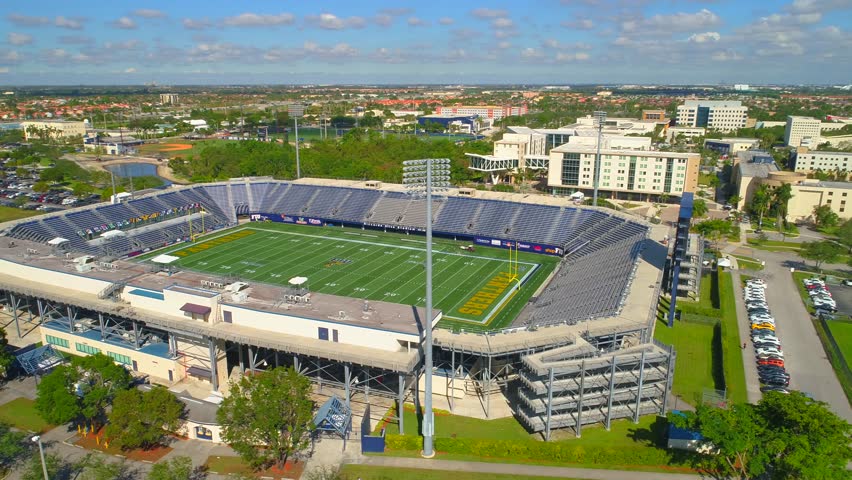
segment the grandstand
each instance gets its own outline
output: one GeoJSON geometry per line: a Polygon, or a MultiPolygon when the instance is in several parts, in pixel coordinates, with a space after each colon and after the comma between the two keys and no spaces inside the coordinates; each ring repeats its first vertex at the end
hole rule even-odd
{"type": "MultiPolygon", "coordinates": [[[[177,251],[198,235],[213,234],[198,248],[217,248],[227,239],[252,243],[253,239],[238,239],[249,220],[312,226],[320,236],[330,226],[416,235],[425,229],[425,201],[405,195],[400,185],[372,188],[365,183],[304,179],[292,182],[261,178],[241,178],[222,182],[170,188],[117,204],[85,207],[4,224],[0,244],[0,289],[11,311],[28,310],[40,319],[43,339],[61,351],[90,352],[78,341],[80,336],[128,364],[168,384],[192,377],[209,381],[214,391],[224,387],[233,373],[289,361],[323,383],[341,386],[349,396],[351,387],[402,399],[419,379],[421,330],[437,326],[446,312],[427,312],[397,304],[314,290],[297,292],[286,285],[289,275],[278,273],[275,281],[252,281],[227,272],[183,267],[177,256],[158,267],[133,260],[177,251]],[[348,379],[354,374],[363,380],[354,387],[348,379]],[[81,254],[94,260],[80,262],[81,254]]],[[[630,286],[638,276],[652,287],[658,280],[658,269],[642,258],[650,230],[645,223],[611,210],[576,206],[561,198],[481,193],[475,199],[452,191],[435,199],[432,218],[436,237],[483,246],[512,247],[527,255],[544,254],[558,261],[552,275],[536,288],[507,331],[504,323],[488,333],[487,328],[436,332],[437,358],[446,359],[449,384],[461,377],[475,384],[476,395],[511,392],[520,387],[529,355],[585,344],[574,357],[582,360],[642,346],[656,361],[634,365],[639,379],[647,368],[664,369],[674,353],[651,343],[648,292],[633,293],[630,286]],[[468,357],[456,366],[456,354],[468,357]]],[[[641,411],[664,412],[670,371],[657,389],[620,387],[618,399],[633,394],[641,411]]],[[[515,413],[535,431],[542,425],[519,405],[515,413]]],[[[619,406],[606,419],[633,415],[638,410],[619,406]]],[[[558,421],[551,425],[579,428],[585,421],[558,421]]],[[[578,412],[594,407],[581,401],[574,404],[578,412]]],[[[578,416],[560,406],[559,415],[578,416]]],[[[585,418],[600,422],[602,417],[589,414],[585,418]]]]}

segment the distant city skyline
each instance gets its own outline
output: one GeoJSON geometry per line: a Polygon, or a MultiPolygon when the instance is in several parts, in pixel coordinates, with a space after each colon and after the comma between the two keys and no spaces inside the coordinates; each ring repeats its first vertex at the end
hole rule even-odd
{"type": "Polygon", "coordinates": [[[154,82],[161,84],[506,84],[841,84],[852,84],[852,0],[547,0],[524,2],[491,1],[480,5],[439,0],[431,2],[325,2],[320,5],[308,2],[210,2],[78,3],[44,0],[35,7],[17,0],[0,8],[0,85],[139,84],[154,82]]]}

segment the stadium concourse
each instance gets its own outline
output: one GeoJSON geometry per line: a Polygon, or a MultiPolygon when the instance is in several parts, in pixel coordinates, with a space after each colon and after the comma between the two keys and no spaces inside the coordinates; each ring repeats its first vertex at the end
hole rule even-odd
{"type": "MultiPolygon", "coordinates": [[[[360,391],[366,403],[377,397],[399,402],[421,395],[423,329],[434,328],[435,378],[433,396],[453,410],[459,405],[482,404],[481,413],[466,408],[457,413],[489,416],[513,414],[532,431],[541,431],[548,439],[553,428],[571,427],[579,435],[583,425],[666,411],[675,351],[652,340],[665,248],[649,237],[650,225],[615,211],[574,205],[564,198],[453,189],[436,199],[432,222],[437,236],[446,241],[447,255],[482,257],[483,270],[501,275],[489,262],[514,250],[522,265],[549,264],[553,267],[535,284],[533,274],[517,278],[519,304],[493,304],[494,316],[483,316],[492,305],[484,300],[505,298],[477,282],[455,284],[457,290],[474,289],[468,302],[426,312],[417,299],[378,290],[313,286],[311,279],[321,267],[361,273],[373,252],[363,245],[382,243],[380,255],[406,248],[410,264],[390,275],[399,283],[420,282],[420,235],[426,222],[424,200],[405,195],[402,186],[368,182],[316,180],[280,181],[269,178],[240,178],[149,193],[118,204],[84,207],[0,225],[0,289],[8,326],[37,325],[42,341],[60,351],[81,355],[103,352],[134,372],[169,386],[191,382],[226,395],[228,380],[278,365],[293,365],[316,382],[317,389],[330,388],[342,395],[348,408],[360,391]],[[231,244],[285,258],[285,263],[267,264],[253,259],[208,265],[231,244]],[[296,238],[300,249],[269,252],[270,246],[296,238]],[[452,309],[484,314],[451,320],[452,309]],[[295,236],[309,237],[312,252],[295,236]]],[[[383,261],[370,267],[380,277],[383,261]]]]}

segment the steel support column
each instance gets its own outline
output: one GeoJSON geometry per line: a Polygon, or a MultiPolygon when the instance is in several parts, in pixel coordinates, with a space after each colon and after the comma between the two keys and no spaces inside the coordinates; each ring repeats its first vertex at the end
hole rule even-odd
{"type": "Polygon", "coordinates": [[[10,302],[12,310],[12,314],[15,325],[18,338],[21,338],[21,333],[19,325],[18,312],[18,303],[16,297],[10,293],[10,302]]]}
{"type": "Polygon", "coordinates": [[[547,395],[547,408],[546,413],[545,436],[545,440],[549,442],[551,435],[551,425],[552,409],[553,391],[554,373],[554,369],[551,367],[549,370],[549,379],[547,395]]]}
{"type": "Polygon", "coordinates": [[[640,407],[642,396],[642,392],[644,380],[645,358],[646,351],[644,349],[641,354],[640,363],[639,380],[637,394],[635,411],[634,412],[634,423],[638,423],[639,419],[639,415],[640,407]]]}
{"type": "Polygon", "coordinates": [[[344,376],[346,403],[347,409],[350,409],[351,387],[351,371],[348,363],[344,365],[344,376]]]}
{"type": "Polygon", "coordinates": [[[44,308],[43,303],[41,299],[37,299],[37,307],[39,314],[39,320],[40,324],[44,324],[45,320],[44,319],[44,308]]]}
{"type": "Polygon", "coordinates": [[[609,391],[607,407],[606,422],[605,427],[608,432],[611,426],[611,414],[613,398],[614,386],[614,381],[616,366],[616,358],[617,357],[613,356],[609,381],[609,391]]]}
{"type": "Polygon", "coordinates": [[[138,322],[134,321],[132,321],[132,325],[134,334],[134,345],[136,350],[139,350],[141,348],[140,341],[141,334],[141,330],[138,325],[138,322]]]}
{"type": "Polygon", "coordinates": [[[255,359],[253,349],[251,345],[247,345],[247,350],[249,366],[249,369],[252,375],[256,374],[255,373],[255,359]]]}
{"type": "Polygon", "coordinates": [[[670,347],[668,360],[666,377],[663,398],[663,403],[662,408],[661,415],[665,415],[668,409],[668,396],[671,390],[672,382],[672,374],[673,368],[675,361],[675,353],[673,347],[670,347]]]}
{"type": "Polygon", "coordinates": [[[399,435],[404,435],[404,405],[405,377],[403,374],[399,374],[398,398],[397,402],[398,422],[399,435]]]}
{"type": "Polygon", "coordinates": [[[237,348],[238,362],[240,374],[243,375],[245,374],[245,367],[243,355],[243,349],[242,344],[237,344],[237,348]]]}
{"type": "Polygon", "coordinates": [[[450,410],[452,413],[454,409],[454,380],[456,375],[455,368],[455,352],[453,349],[451,352],[451,372],[450,383],[448,391],[448,399],[450,410]]]}
{"type": "Polygon", "coordinates": [[[73,313],[73,309],[69,304],[66,308],[68,322],[69,328],[69,333],[73,333],[73,329],[76,315],[73,313]]]}
{"type": "Polygon", "coordinates": [[[211,366],[210,370],[211,374],[211,383],[214,391],[218,391],[219,384],[218,386],[217,361],[217,355],[215,342],[212,337],[208,337],[208,345],[210,357],[211,366]]]}
{"type": "Polygon", "coordinates": [[[105,331],[105,324],[103,314],[99,312],[98,315],[99,326],[100,334],[100,340],[102,341],[104,340],[106,336],[105,331]]]}
{"type": "Polygon", "coordinates": [[[294,367],[301,375],[301,368],[300,361],[298,355],[294,355],[293,357],[293,361],[294,367]]]}
{"type": "Polygon", "coordinates": [[[369,405],[370,401],[369,399],[370,387],[369,385],[370,381],[369,368],[366,368],[366,369],[361,372],[363,372],[365,377],[364,388],[364,395],[365,403],[369,405]]]}
{"type": "Polygon", "coordinates": [[[581,421],[583,406],[583,402],[585,382],[585,376],[586,372],[585,365],[585,360],[583,360],[581,366],[581,375],[577,408],[576,422],[575,431],[576,437],[581,437],[581,421]]]}
{"type": "Polygon", "coordinates": [[[172,357],[176,357],[178,352],[177,344],[177,340],[173,333],[169,333],[169,348],[170,354],[172,357]]]}
{"type": "Polygon", "coordinates": [[[486,374],[487,378],[486,383],[485,395],[486,405],[486,417],[490,419],[490,397],[491,375],[492,358],[489,354],[488,359],[488,368],[486,374]]]}

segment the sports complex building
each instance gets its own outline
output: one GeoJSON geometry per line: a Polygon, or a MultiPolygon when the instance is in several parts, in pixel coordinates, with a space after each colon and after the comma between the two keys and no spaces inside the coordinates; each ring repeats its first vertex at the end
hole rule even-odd
{"type": "Polygon", "coordinates": [[[6,324],[18,330],[38,328],[43,343],[58,351],[81,355],[103,352],[134,372],[166,385],[194,381],[226,395],[229,380],[279,365],[293,365],[322,388],[338,389],[347,407],[357,392],[394,401],[418,400],[423,369],[422,344],[425,328],[434,329],[434,397],[453,409],[456,403],[477,397],[486,417],[505,407],[528,428],[549,438],[551,429],[569,427],[579,435],[584,425],[666,412],[674,365],[674,350],[652,340],[665,248],[649,238],[650,225],[612,210],[575,206],[568,199],[454,189],[434,198],[434,312],[425,312],[423,305],[425,200],[407,195],[402,186],[368,182],[316,180],[280,181],[269,178],[241,178],[228,181],[171,188],[115,204],[84,207],[0,225],[0,294],[6,324]]]}

